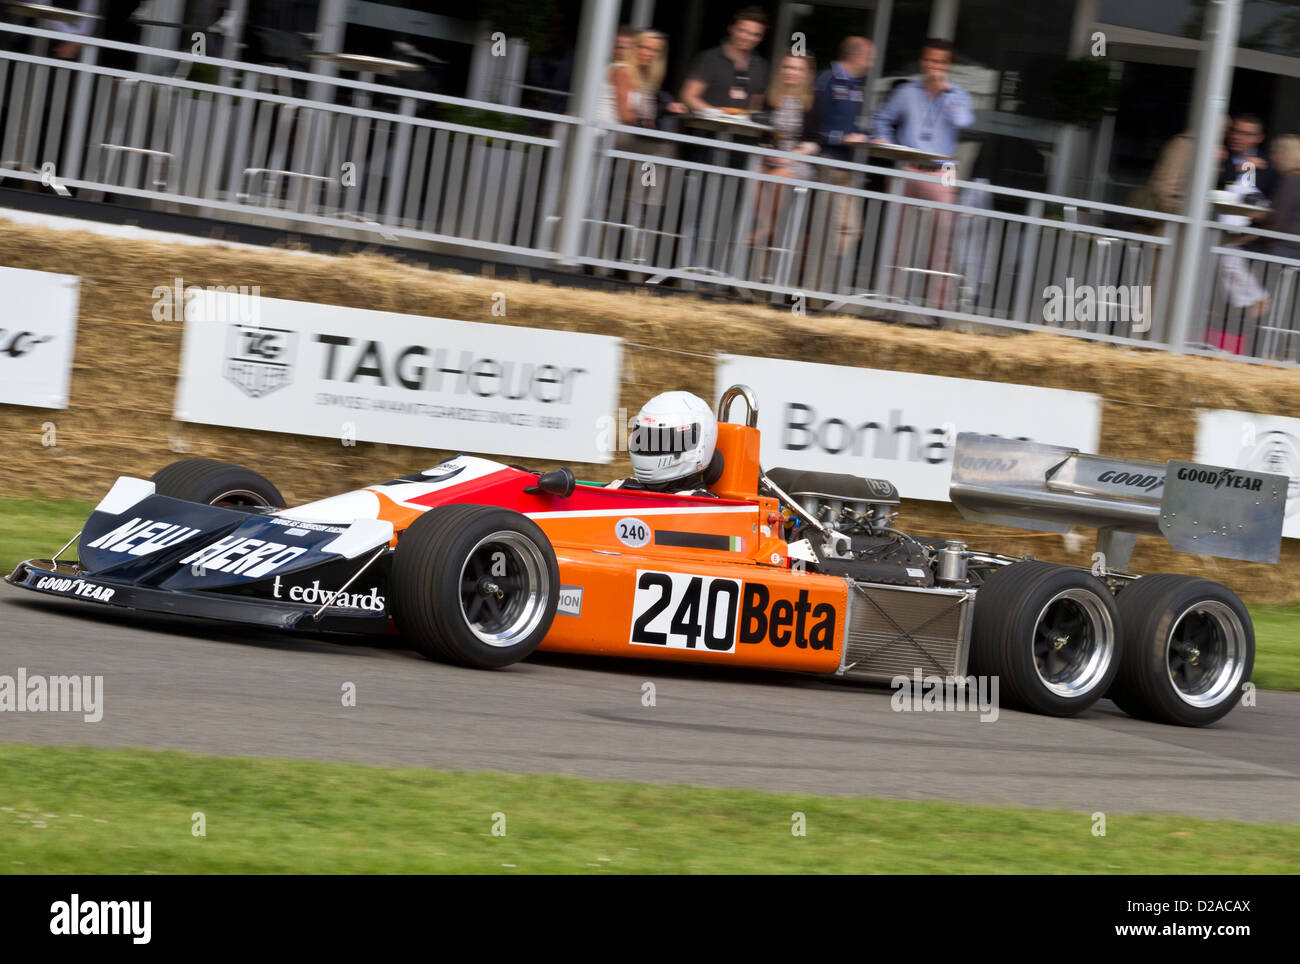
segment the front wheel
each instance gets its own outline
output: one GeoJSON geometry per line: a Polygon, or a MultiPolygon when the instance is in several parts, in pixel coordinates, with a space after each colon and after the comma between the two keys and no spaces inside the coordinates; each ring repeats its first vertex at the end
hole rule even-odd
{"type": "Polygon", "coordinates": [[[977,592],[972,633],[971,666],[973,673],[998,677],[1009,704],[1045,715],[1070,716],[1083,712],[1103,696],[1117,673],[1122,649],[1122,622],[1112,594],[1102,582],[1084,570],[1038,561],[1017,562],[993,573],[977,592]]]}
{"type": "Polygon", "coordinates": [[[157,471],[152,477],[157,494],[199,503],[238,509],[281,508],[285,507],[285,499],[274,485],[259,473],[241,466],[210,459],[193,458],[176,461],[157,471]]]}
{"type": "Polygon", "coordinates": [[[1213,723],[1235,708],[1253,668],[1254,650],[1253,624],[1243,603],[1229,588],[1208,580],[1173,574],[1156,574],[1142,577],[1119,593],[1118,606],[1128,628],[1129,646],[1109,695],[1121,709],[1133,716],[1178,725],[1197,726],[1213,723]]]}
{"type": "Polygon", "coordinates": [[[537,525],[518,512],[485,505],[450,505],[433,508],[413,522],[400,536],[394,553],[390,586],[391,606],[398,629],[423,656],[479,668],[498,668],[522,660],[535,650],[549,629],[557,607],[559,591],[558,565],[548,539],[537,525]]]}

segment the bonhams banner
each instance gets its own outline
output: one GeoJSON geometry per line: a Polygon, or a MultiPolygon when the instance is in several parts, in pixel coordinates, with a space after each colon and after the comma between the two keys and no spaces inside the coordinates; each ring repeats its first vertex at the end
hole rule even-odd
{"type": "Polygon", "coordinates": [[[1199,412],[1196,442],[1197,462],[1289,476],[1290,481],[1283,530],[1284,538],[1300,538],[1300,419],[1230,410],[1208,410],[1199,412]]]}
{"type": "Polygon", "coordinates": [[[335,438],[564,461],[608,462],[611,454],[598,444],[598,420],[617,408],[622,342],[613,337],[476,323],[274,299],[213,290],[196,293],[187,306],[176,417],[185,421],[335,438]]]}
{"type": "Polygon", "coordinates": [[[0,296],[4,300],[0,312],[0,403],[47,408],[66,408],[74,353],[79,294],[79,279],[74,276],[0,266],[0,296]]]}
{"type": "MultiPolygon", "coordinates": [[[[719,393],[734,383],[746,384],[755,391],[762,434],[761,458],[764,468],[783,467],[889,479],[903,496],[947,502],[953,446],[958,432],[974,432],[1073,447],[1096,453],[1100,427],[1100,396],[1088,393],[947,377],[723,354],[719,360],[716,385],[719,393]]],[[[731,417],[739,421],[744,403],[737,401],[731,417]]]]}

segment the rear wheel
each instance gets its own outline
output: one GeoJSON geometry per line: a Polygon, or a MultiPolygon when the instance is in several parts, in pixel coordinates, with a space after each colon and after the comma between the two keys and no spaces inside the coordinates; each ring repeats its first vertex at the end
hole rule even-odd
{"type": "Polygon", "coordinates": [[[234,508],[284,508],[285,499],[275,486],[260,474],[244,467],[215,460],[194,458],[176,461],[157,471],[152,478],[157,494],[205,504],[234,508]]]}
{"type": "Polygon", "coordinates": [[[1173,724],[1195,726],[1216,722],[1235,707],[1254,666],[1254,627],[1245,606],[1229,588],[1208,580],[1173,574],[1158,574],[1142,577],[1119,593],[1118,605],[1128,631],[1129,644],[1109,696],[1129,715],[1173,724]]]}
{"type": "Polygon", "coordinates": [[[1000,677],[1000,689],[1009,704],[1047,715],[1072,716],[1087,709],[1103,696],[1118,671],[1122,644],[1121,621],[1114,598],[1104,584],[1086,571],[1044,562],[1019,562],[992,573],[977,593],[972,634],[971,667],[974,674],[1000,677]]]}
{"type": "Polygon", "coordinates": [[[390,589],[392,612],[399,630],[422,655],[478,668],[497,668],[522,660],[534,651],[549,629],[556,610],[559,591],[558,565],[548,539],[536,524],[519,513],[502,508],[478,505],[454,505],[432,508],[401,533],[394,553],[390,589]]]}

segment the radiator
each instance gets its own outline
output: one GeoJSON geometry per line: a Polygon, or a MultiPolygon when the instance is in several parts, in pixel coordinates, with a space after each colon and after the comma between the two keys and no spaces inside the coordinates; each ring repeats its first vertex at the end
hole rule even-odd
{"type": "Polygon", "coordinates": [[[916,588],[853,583],[849,595],[849,608],[840,675],[886,681],[900,675],[911,677],[917,668],[926,676],[965,676],[967,666],[971,625],[976,592],[968,589],[916,588]]]}

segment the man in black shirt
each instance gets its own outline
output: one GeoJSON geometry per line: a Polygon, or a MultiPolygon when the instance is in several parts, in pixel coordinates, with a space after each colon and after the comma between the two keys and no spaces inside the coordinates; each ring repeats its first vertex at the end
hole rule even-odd
{"type": "Polygon", "coordinates": [[[727,39],[719,46],[700,53],[691,65],[680,97],[690,110],[698,112],[708,108],[735,108],[751,111],[760,111],[768,82],[768,63],[755,49],[762,41],[767,25],[767,16],[761,8],[749,7],[736,12],[729,26],[727,39]]]}

